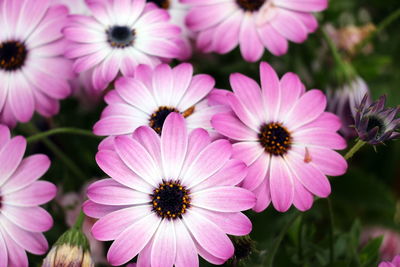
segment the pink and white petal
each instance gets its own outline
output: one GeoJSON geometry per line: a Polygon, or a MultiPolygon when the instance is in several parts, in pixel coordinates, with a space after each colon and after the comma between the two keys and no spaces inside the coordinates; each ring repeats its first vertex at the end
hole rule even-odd
{"type": "Polygon", "coordinates": [[[197,207],[220,212],[237,212],[253,208],[256,202],[256,197],[252,192],[242,188],[229,186],[217,186],[219,187],[208,188],[204,190],[200,191],[193,192],[191,195],[191,204],[197,207]]]}
{"type": "Polygon", "coordinates": [[[27,231],[36,232],[43,232],[47,231],[51,228],[53,224],[53,220],[51,216],[47,211],[40,207],[17,207],[10,205],[4,205],[2,208],[2,214],[6,217],[11,221],[23,229],[27,231]]]}
{"type": "Polygon", "coordinates": [[[229,111],[229,110],[230,109],[225,106],[220,105],[214,106],[208,106],[202,107],[201,103],[202,104],[204,103],[208,100],[204,100],[195,106],[195,110],[194,114],[190,115],[190,116],[186,118],[185,117],[187,126],[189,129],[202,128],[212,132],[213,129],[211,123],[211,119],[215,114],[222,113],[229,111]],[[195,112],[198,107],[199,112],[195,112]]]}
{"type": "Polygon", "coordinates": [[[216,27],[212,41],[212,46],[215,51],[219,53],[223,54],[227,53],[235,48],[239,43],[239,38],[240,30],[244,15],[240,10],[238,10],[230,16],[216,27]],[[224,36],[224,39],[219,37],[224,36]]]}
{"type": "Polygon", "coordinates": [[[297,74],[291,73],[286,73],[282,78],[280,82],[280,100],[281,98],[278,117],[282,117],[286,115],[288,111],[289,112],[301,95],[302,91],[302,87],[303,87],[300,79],[297,74]]]}
{"type": "Polygon", "coordinates": [[[127,102],[143,112],[145,114],[152,114],[158,106],[156,102],[154,97],[149,90],[141,80],[132,78],[122,77],[117,80],[116,85],[116,90],[122,99],[123,99],[127,102]]]}
{"type": "Polygon", "coordinates": [[[307,124],[299,128],[300,132],[302,129],[306,130],[310,128],[319,128],[328,131],[336,132],[337,131],[341,128],[342,124],[340,118],[336,115],[332,113],[327,112],[323,112],[318,118],[307,124]]]}
{"type": "Polygon", "coordinates": [[[100,168],[111,177],[121,184],[138,191],[145,193],[152,193],[152,186],[143,179],[135,174],[135,173],[126,166],[115,151],[105,149],[99,151],[96,155],[96,161],[100,168]]]}
{"type": "Polygon", "coordinates": [[[35,108],[39,114],[40,114],[45,117],[50,117],[58,113],[60,109],[60,105],[58,100],[52,98],[40,92],[40,90],[34,90],[35,104],[35,108]]]}
{"type": "Polygon", "coordinates": [[[151,212],[151,206],[147,205],[139,205],[141,206],[136,206],[125,208],[109,213],[103,217],[100,218],[93,226],[91,230],[92,235],[98,240],[103,241],[115,240],[123,231],[129,227],[134,224],[142,218],[148,216],[151,212]]]}
{"type": "Polygon", "coordinates": [[[135,116],[137,117],[129,116],[131,117],[125,116],[111,116],[102,118],[94,125],[93,132],[97,135],[103,136],[112,135],[120,135],[129,134],[133,132],[137,128],[148,123],[142,116],[135,116]]]}
{"type": "Polygon", "coordinates": [[[256,24],[254,20],[254,16],[244,15],[242,20],[239,38],[240,48],[241,53],[244,59],[249,62],[254,62],[259,60],[264,52],[264,48],[258,35],[257,30],[256,24]]]}
{"type": "Polygon", "coordinates": [[[87,71],[88,70],[94,67],[96,67],[95,69],[99,68],[98,67],[97,65],[104,60],[109,53],[109,51],[107,50],[103,49],[91,54],[83,57],[81,57],[74,61],[73,66],[73,70],[78,73],[87,71]]]}
{"type": "Polygon", "coordinates": [[[24,249],[16,243],[4,229],[2,229],[1,232],[4,240],[7,246],[8,254],[8,266],[11,267],[29,266],[28,259],[27,255],[24,249]]]}
{"type": "Polygon", "coordinates": [[[294,180],[293,178],[294,186],[294,192],[293,205],[298,209],[301,211],[305,211],[310,209],[312,207],[313,201],[314,199],[312,194],[301,184],[299,180],[295,178],[294,180]]]}
{"type": "Polygon", "coordinates": [[[133,137],[140,142],[143,146],[149,153],[152,157],[156,163],[156,164],[160,166],[162,165],[161,154],[161,145],[160,136],[151,128],[146,126],[142,126],[135,130],[134,134],[133,132],[133,137]]]}
{"type": "Polygon", "coordinates": [[[46,155],[42,154],[36,154],[26,158],[22,160],[17,169],[13,174],[2,187],[2,194],[7,194],[16,191],[25,187],[29,185],[44,175],[45,171],[46,173],[50,166],[50,160],[46,155]]]}
{"type": "Polygon", "coordinates": [[[27,141],[21,136],[17,136],[8,141],[0,151],[0,163],[1,161],[0,170],[1,175],[0,180],[0,185],[4,184],[15,171],[19,165],[25,152],[27,141]]]}
{"type": "Polygon", "coordinates": [[[195,31],[199,31],[204,30],[218,24],[232,14],[237,9],[236,5],[232,2],[217,2],[212,5],[208,5],[200,6],[196,7],[189,11],[186,17],[186,24],[190,30],[195,31]]]}
{"type": "Polygon", "coordinates": [[[176,257],[177,245],[176,235],[174,223],[174,220],[165,220],[165,219],[161,221],[160,225],[155,234],[151,251],[151,267],[169,267],[174,265],[176,257]]]}
{"type": "MultiPolygon", "coordinates": [[[[155,98],[158,106],[175,106],[179,103],[175,99],[171,99],[173,90],[173,80],[172,69],[166,64],[159,64],[154,70],[152,80],[152,85],[153,95],[155,98]]],[[[141,102],[144,100],[140,100],[141,102]]]]}
{"type": "Polygon", "coordinates": [[[335,133],[324,131],[316,131],[311,128],[311,129],[299,131],[293,133],[294,143],[309,147],[310,146],[315,146],[327,148],[340,150],[346,148],[346,140],[340,135],[334,132],[335,133]]]}
{"type": "Polygon", "coordinates": [[[216,173],[201,183],[194,187],[194,191],[199,191],[207,188],[211,188],[217,186],[231,186],[238,185],[246,177],[247,173],[247,168],[246,164],[239,160],[235,159],[230,159],[232,160],[227,161],[225,165],[216,173]]]}
{"type": "Polygon", "coordinates": [[[7,126],[0,124],[0,152],[3,149],[6,144],[10,141],[10,137],[11,137],[9,128],[7,126]]]}
{"type": "Polygon", "coordinates": [[[139,176],[146,180],[146,181],[154,186],[158,186],[156,185],[163,179],[161,171],[150,154],[138,141],[130,137],[126,136],[119,136],[115,138],[115,148],[118,154],[126,165],[139,176]]]}
{"type": "Polygon", "coordinates": [[[215,265],[221,265],[227,261],[227,259],[223,259],[216,257],[203,248],[196,240],[193,240],[196,246],[198,254],[208,262],[215,265]]]}
{"type": "Polygon", "coordinates": [[[114,103],[112,104],[107,106],[103,111],[101,115],[101,118],[113,116],[118,116],[137,117],[138,115],[141,117],[147,117],[147,114],[145,114],[141,111],[134,107],[126,103],[123,104],[119,103],[114,103]]]}
{"type": "Polygon", "coordinates": [[[0,267],[8,267],[8,250],[4,239],[2,234],[0,232],[0,267]]]}
{"type": "Polygon", "coordinates": [[[194,207],[191,208],[196,212],[209,219],[224,231],[228,234],[237,236],[241,236],[246,235],[250,233],[252,229],[252,224],[249,218],[246,217],[243,213],[239,212],[220,212],[212,211],[205,209],[194,207]]]}
{"type": "Polygon", "coordinates": [[[211,120],[211,124],[215,130],[231,139],[239,141],[257,141],[258,139],[257,133],[245,125],[235,116],[230,113],[222,113],[213,116],[211,120]]]}
{"type": "Polygon", "coordinates": [[[269,64],[265,62],[261,62],[260,67],[260,76],[262,92],[262,99],[264,104],[266,121],[276,121],[280,105],[280,98],[281,98],[279,77],[275,71],[269,64]]]}
{"type": "Polygon", "coordinates": [[[32,117],[34,110],[35,105],[34,100],[32,89],[27,82],[25,77],[22,76],[22,74],[14,74],[10,76],[11,80],[10,81],[8,95],[11,109],[14,115],[18,121],[24,122],[28,122],[32,117]]]}
{"type": "Polygon", "coordinates": [[[215,84],[215,80],[210,75],[202,74],[194,75],[188,88],[177,106],[180,111],[184,111],[191,107],[206,97],[209,92],[213,89],[215,84]]]}
{"type": "Polygon", "coordinates": [[[277,31],[268,23],[258,28],[258,33],[260,37],[260,39],[263,44],[273,55],[277,56],[281,56],[287,53],[288,49],[288,41],[277,31]]]}
{"type": "Polygon", "coordinates": [[[46,239],[42,233],[37,233],[24,230],[11,222],[2,215],[0,218],[0,224],[4,229],[12,238],[16,243],[24,249],[33,254],[40,255],[44,254],[48,249],[48,244],[46,239]]]}
{"type": "Polygon", "coordinates": [[[137,264],[133,266],[129,266],[132,264],[128,264],[127,267],[151,267],[151,251],[153,244],[154,236],[147,244],[139,253],[137,260],[137,264]]]}
{"type": "Polygon", "coordinates": [[[107,257],[108,262],[112,265],[121,265],[126,263],[133,258],[143,249],[153,236],[159,225],[162,220],[153,213],[151,214],[145,217],[138,221],[128,228],[122,232],[112,244],[108,252],[107,257]]]}
{"type": "Polygon", "coordinates": [[[35,181],[28,186],[18,191],[3,195],[3,204],[9,204],[14,206],[27,207],[31,207],[44,204],[48,202],[54,198],[56,194],[57,190],[56,186],[50,182],[44,181],[35,181]]]}
{"type": "MultiPolygon", "coordinates": [[[[15,12],[19,13],[19,22],[18,26],[19,28],[17,31],[24,35],[24,39],[37,27],[38,23],[42,22],[43,17],[48,10],[48,6],[50,5],[50,1],[46,0],[47,1],[34,2],[28,1],[24,1],[24,4],[23,8],[14,9],[14,13],[15,12]]],[[[17,1],[12,1],[16,4],[20,3],[17,1]]]]}
{"type": "Polygon", "coordinates": [[[178,104],[179,103],[189,86],[191,82],[193,74],[193,67],[191,64],[187,63],[181,63],[172,69],[173,83],[173,89],[171,98],[176,100],[178,104]]]}
{"type": "Polygon", "coordinates": [[[269,179],[271,196],[273,205],[277,210],[281,212],[285,212],[289,209],[293,202],[294,194],[294,189],[293,178],[290,172],[285,163],[284,159],[281,157],[272,156],[271,159],[269,179]]]}
{"type": "Polygon", "coordinates": [[[291,131],[318,118],[324,111],[326,107],[327,102],[326,97],[321,91],[317,90],[311,90],[302,95],[290,112],[289,111],[284,119],[285,124],[291,131]]]}
{"type": "Polygon", "coordinates": [[[211,143],[211,139],[209,134],[206,130],[199,128],[198,129],[194,129],[189,135],[187,152],[186,155],[182,170],[182,174],[187,172],[188,169],[199,154],[201,151],[211,143]]]}
{"type": "Polygon", "coordinates": [[[161,154],[164,178],[165,179],[177,179],[180,175],[185,158],[187,150],[188,144],[188,135],[187,130],[183,116],[177,113],[173,112],[165,120],[161,136],[161,154]]]}
{"type": "MultiPolygon", "coordinates": [[[[256,116],[249,110],[246,107],[239,99],[235,94],[228,92],[224,97],[226,102],[227,99],[227,103],[233,111],[236,116],[248,127],[253,130],[253,131],[258,132],[261,123],[264,119],[262,121],[256,116]]],[[[226,111],[229,112],[230,110],[226,111]]]]}
{"type": "Polygon", "coordinates": [[[233,150],[232,151],[232,157],[238,159],[242,160],[248,166],[252,164],[260,157],[262,153],[265,153],[263,148],[260,144],[259,142],[254,141],[252,142],[242,142],[234,143],[232,146],[233,150]]]}
{"type": "Polygon", "coordinates": [[[137,38],[135,41],[135,48],[140,51],[146,54],[153,56],[161,57],[166,58],[174,58],[179,56],[180,50],[180,49],[177,43],[172,40],[165,39],[161,38],[152,38],[146,37],[148,38],[137,38]]]}
{"type": "Polygon", "coordinates": [[[251,191],[255,190],[266,178],[268,176],[270,165],[270,160],[271,156],[269,154],[263,153],[248,167],[248,173],[241,186],[246,189],[250,190],[251,191]]]}
{"type": "Polygon", "coordinates": [[[328,178],[317,168],[311,163],[305,163],[303,159],[295,154],[291,153],[285,158],[287,163],[289,167],[294,175],[304,186],[308,190],[312,193],[320,197],[327,197],[331,192],[331,187],[328,178]]]}
{"type": "Polygon", "coordinates": [[[135,73],[134,76],[136,79],[141,81],[147,88],[151,88],[152,86],[152,82],[153,70],[150,65],[142,64],[141,65],[137,65],[139,66],[135,69],[135,73]]]}
{"type": "Polygon", "coordinates": [[[190,188],[200,183],[214,174],[223,167],[230,158],[232,153],[232,147],[228,140],[217,140],[205,147],[195,159],[185,173],[181,172],[182,182],[190,188]]]}
{"type": "Polygon", "coordinates": [[[100,218],[112,212],[122,209],[127,208],[132,206],[130,205],[125,206],[121,205],[117,206],[104,205],[96,203],[90,200],[86,200],[82,206],[82,208],[85,214],[90,217],[95,218],[100,218]]]}
{"type": "Polygon", "coordinates": [[[315,31],[318,27],[318,22],[314,15],[309,13],[299,12],[294,12],[294,11],[291,13],[295,13],[297,18],[302,21],[302,22],[305,26],[306,27],[308,32],[311,33],[315,31]]]}
{"type": "Polygon", "coordinates": [[[183,220],[189,230],[200,246],[209,254],[224,261],[228,259],[232,256],[234,252],[234,248],[232,243],[225,233],[216,225],[205,217],[197,213],[187,209],[187,213],[183,216],[183,220]]]}
{"type": "Polygon", "coordinates": [[[197,253],[197,250],[192,238],[183,222],[178,218],[175,222],[176,245],[177,245],[176,249],[176,253],[175,266],[178,267],[197,266],[199,265],[199,261],[197,253]]]}
{"type": "Polygon", "coordinates": [[[327,8],[328,4],[328,0],[294,0],[290,1],[284,0],[273,0],[276,5],[281,7],[299,11],[306,12],[316,12],[321,11],[327,8]]]}
{"type": "Polygon", "coordinates": [[[196,46],[198,50],[204,53],[208,53],[212,51],[213,49],[212,44],[214,36],[215,28],[209,28],[209,29],[202,31],[197,34],[196,41],[196,46]]]}
{"type": "Polygon", "coordinates": [[[308,33],[307,29],[300,19],[297,18],[293,12],[282,9],[279,9],[276,13],[274,19],[270,22],[272,27],[277,31],[283,36],[293,42],[298,43],[302,43],[307,39],[308,33]]]}
{"type": "Polygon", "coordinates": [[[150,198],[148,194],[134,190],[118,183],[111,179],[103,179],[90,185],[87,190],[87,195],[89,199],[97,203],[107,205],[129,205],[144,204],[149,202],[150,198]]]}
{"type": "Polygon", "coordinates": [[[253,209],[256,212],[261,212],[267,208],[271,202],[271,196],[270,191],[269,178],[266,178],[260,186],[253,191],[255,194],[257,198],[257,201],[253,209]]]}

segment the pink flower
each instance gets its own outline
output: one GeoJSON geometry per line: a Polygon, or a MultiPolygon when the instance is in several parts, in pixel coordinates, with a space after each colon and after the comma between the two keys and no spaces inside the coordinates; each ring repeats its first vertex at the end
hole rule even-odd
{"type": "Polygon", "coordinates": [[[197,253],[213,264],[221,264],[233,255],[234,247],[227,235],[246,235],[252,230],[251,222],[241,211],[252,208],[255,203],[255,195],[249,191],[235,186],[241,182],[247,173],[247,168],[243,162],[231,158],[232,150],[231,144],[226,140],[219,140],[212,142],[207,132],[202,129],[197,129],[188,134],[183,116],[174,112],[166,118],[161,137],[148,126],[139,127],[132,136],[117,136],[112,146],[102,147],[96,156],[97,164],[112,178],[102,180],[91,185],[87,192],[89,199],[84,206],[84,211],[88,216],[100,218],[92,229],[93,237],[103,241],[114,240],[108,252],[108,261],[113,265],[122,265],[138,255],[138,266],[199,266],[197,253]]]}
{"type": "Polygon", "coordinates": [[[202,128],[209,130],[214,137],[216,133],[212,128],[210,122],[211,117],[216,113],[230,110],[226,106],[219,104],[213,105],[209,105],[207,97],[210,92],[214,87],[215,81],[211,76],[203,74],[193,75],[193,66],[187,63],[184,63],[172,68],[165,64],[158,65],[154,70],[144,64],[137,68],[134,77],[136,78],[123,77],[118,79],[115,84],[116,90],[110,92],[106,95],[105,100],[108,105],[102,114],[101,120],[96,123],[94,127],[94,133],[98,135],[120,135],[133,133],[135,129],[146,124],[150,126],[160,134],[164,121],[170,112],[177,112],[182,114],[186,118],[186,122],[189,129],[202,128]]]}
{"type": "Polygon", "coordinates": [[[376,238],[383,235],[383,240],[380,249],[380,256],[382,260],[389,260],[396,256],[396,255],[400,254],[400,233],[390,229],[382,227],[369,227],[364,230],[361,235],[361,245],[366,245],[371,239],[376,238]]]}
{"type": "Polygon", "coordinates": [[[86,0],[93,16],[73,15],[69,24],[63,31],[67,39],[73,43],[66,53],[66,57],[75,59],[73,67],[76,72],[80,73],[93,68],[93,86],[97,89],[105,89],[117,76],[120,71],[124,76],[132,75],[136,66],[140,64],[146,64],[153,66],[160,64],[163,57],[169,59],[179,57],[180,50],[179,45],[180,28],[168,22],[169,16],[166,11],[158,8],[152,3],[146,4],[145,0],[128,0],[124,1],[110,0],[86,0]]]}
{"type": "Polygon", "coordinates": [[[297,75],[290,73],[285,74],[280,81],[275,71],[266,62],[260,64],[261,87],[253,80],[239,73],[232,74],[230,78],[231,85],[234,93],[226,96],[234,112],[215,115],[212,119],[212,125],[219,133],[228,137],[236,142],[233,146],[233,157],[243,160],[249,167],[248,175],[241,186],[254,192],[258,198],[254,211],[263,211],[271,201],[276,209],[282,212],[287,211],[292,204],[300,210],[307,210],[312,206],[314,194],[320,197],[327,197],[331,191],[330,184],[326,175],[338,176],[346,172],[347,164],[343,157],[332,149],[342,149],[346,147],[346,141],[335,132],[341,127],[339,117],[324,111],[326,104],[326,98],[320,90],[311,90],[307,92],[297,75]]]}
{"type": "Polygon", "coordinates": [[[223,54],[233,50],[239,43],[241,53],[244,59],[251,62],[259,60],[263,54],[265,46],[273,55],[282,55],[286,53],[288,48],[288,40],[298,43],[304,42],[307,38],[308,34],[315,31],[318,26],[317,21],[311,12],[321,11],[327,8],[327,0],[221,0],[217,1],[211,0],[182,0],[182,2],[193,6],[186,18],[186,22],[189,28],[198,33],[197,40],[197,47],[205,52],[215,52],[223,54]]]}
{"type": "Polygon", "coordinates": [[[2,0],[0,4],[0,110],[0,121],[10,126],[15,126],[16,122],[28,122],[32,117],[35,110],[47,117],[56,114],[59,110],[58,100],[67,97],[70,93],[70,87],[67,80],[73,76],[70,61],[62,57],[65,45],[60,29],[66,25],[68,10],[63,6],[50,6],[51,1],[45,0],[32,1],[28,0],[17,1],[13,0],[2,0]]]}
{"type": "Polygon", "coordinates": [[[392,261],[392,262],[385,261],[380,263],[378,266],[379,267],[400,267],[400,255],[396,256],[392,261]]]}
{"type": "Polygon", "coordinates": [[[53,226],[53,221],[51,215],[39,206],[48,202],[56,196],[56,187],[52,183],[45,181],[37,181],[48,169],[50,165],[50,161],[47,156],[40,154],[33,155],[23,159],[26,147],[26,141],[22,136],[10,137],[10,131],[6,126],[0,125],[0,223],[0,267],[21,267],[28,266],[27,251],[33,254],[42,255],[48,250],[48,244],[42,232],[49,230],[53,226]]]}

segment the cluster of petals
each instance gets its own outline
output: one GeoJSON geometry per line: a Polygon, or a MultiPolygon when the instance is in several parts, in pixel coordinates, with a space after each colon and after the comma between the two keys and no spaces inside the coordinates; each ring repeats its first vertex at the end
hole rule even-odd
{"type": "Polygon", "coordinates": [[[255,193],[258,199],[254,211],[263,211],[271,202],[276,209],[283,212],[289,209],[292,204],[300,210],[308,210],[313,204],[313,195],[320,197],[327,197],[331,191],[330,183],[326,175],[334,176],[343,175],[347,168],[347,164],[343,157],[334,150],[346,148],[346,142],[337,132],[341,126],[340,119],[335,115],[324,111],[326,107],[326,97],[321,91],[317,90],[306,91],[298,76],[292,73],[287,73],[280,80],[273,68],[263,61],[260,65],[261,88],[254,80],[239,73],[232,74],[229,79],[234,93],[229,93],[226,97],[234,113],[224,113],[215,115],[212,119],[212,125],[218,132],[234,141],[233,148],[233,157],[243,160],[249,167],[248,175],[242,184],[243,188],[249,189],[255,193]],[[263,130],[265,125],[270,126],[272,130],[263,130]],[[288,137],[286,143],[279,139],[284,137],[288,137]],[[271,137],[270,142],[265,137],[271,137]]]}
{"type": "Polygon", "coordinates": [[[146,65],[141,65],[135,69],[134,77],[121,77],[115,83],[116,90],[111,91],[105,96],[105,100],[108,105],[103,112],[101,118],[94,126],[94,133],[98,135],[120,135],[133,133],[135,129],[141,126],[150,124],[153,115],[154,120],[153,122],[162,127],[163,122],[171,110],[184,114],[188,129],[202,128],[207,129],[214,138],[217,134],[212,128],[210,121],[212,116],[220,112],[226,112],[230,108],[217,102],[220,97],[220,90],[211,91],[214,89],[215,81],[210,75],[202,74],[193,75],[193,68],[191,64],[183,63],[173,68],[165,64],[160,64],[154,70],[146,65]]]}
{"type": "Polygon", "coordinates": [[[92,228],[93,237],[103,241],[113,241],[107,256],[109,262],[113,265],[122,265],[138,255],[137,266],[199,266],[198,254],[213,264],[222,264],[234,254],[234,247],[227,235],[246,235],[252,230],[251,221],[240,212],[254,207],[256,199],[253,193],[237,186],[246,177],[247,167],[242,161],[231,158],[232,146],[229,141],[223,139],[212,141],[206,130],[199,128],[189,133],[182,115],[172,112],[166,119],[161,136],[148,126],[139,127],[132,135],[125,135],[114,138],[112,143],[103,143],[99,148],[96,160],[101,169],[111,177],[94,183],[88,189],[87,193],[89,200],[83,205],[84,212],[89,216],[99,219],[92,228]],[[162,216],[156,208],[163,206],[176,206],[181,199],[156,198],[157,192],[167,192],[168,185],[179,193],[185,191],[187,203],[178,215],[167,213],[170,217],[162,216]]]}
{"type": "Polygon", "coordinates": [[[92,80],[95,89],[104,89],[121,73],[125,76],[132,75],[136,67],[140,64],[146,64],[153,67],[161,63],[163,59],[170,59],[179,57],[181,50],[180,28],[169,22],[170,17],[167,11],[159,8],[153,3],[148,3],[144,0],[85,0],[93,16],[77,15],[71,15],[68,25],[64,28],[63,33],[70,44],[65,54],[67,58],[74,59],[73,70],[78,73],[93,69],[92,80]]]}
{"type": "Polygon", "coordinates": [[[328,0],[322,0],[217,0],[182,0],[182,2],[188,4],[191,8],[186,18],[186,23],[191,30],[197,33],[197,47],[204,52],[215,52],[223,54],[229,52],[239,45],[241,53],[244,59],[251,62],[259,60],[263,54],[266,47],[273,55],[282,55],[286,53],[288,49],[288,40],[297,43],[304,42],[307,38],[309,33],[314,32],[318,26],[318,22],[311,12],[321,11],[327,8],[328,0]]]}
{"type": "Polygon", "coordinates": [[[378,267],[400,267],[400,255],[399,255],[395,257],[394,258],[391,262],[387,261],[384,261],[379,264],[378,267]]]}
{"type": "Polygon", "coordinates": [[[39,206],[46,203],[55,197],[56,193],[56,187],[52,183],[45,181],[37,181],[48,169],[50,165],[50,161],[47,156],[40,154],[33,155],[23,159],[26,147],[26,141],[22,136],[18,136],[11,138],[9,129],[5,125],[0,125],[0,267],[28,267],[27,251],[33,254],[42,255],[48,250],[48,244],[42,232],[49,230],[53,226],[53,221],[51,215],[39,206]]]}
{"type": "Polygon", "coordinates": [[[72,78],[73,74],[70,61],[63,57],[65,42],[61,31],[67,22],[68,9],[64,6],[58,5],[51,5],[51,0],[39,0],[35,1],[25,0],[2,0],[0,4],[0,108],[0,121],[10,126],[14,126],[17,121],[26,122],[31,119],[35,110],[44,116],[51,116],[57,113],[59,109],[59,104],[58,100],[67,97],[70,93],[70,87],[66,79],[72,78]]]}

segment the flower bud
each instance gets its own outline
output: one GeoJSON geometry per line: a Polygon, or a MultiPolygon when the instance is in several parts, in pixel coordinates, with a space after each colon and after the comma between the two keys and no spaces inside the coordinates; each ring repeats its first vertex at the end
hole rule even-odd
{"type": "Polygon", "coordinates": [[[230,236],[230,238],[233,244],[235,249],[234,254],[230,260],[234,266],[235,266],[247,260],[255,250],[255,243],[248,235],[246,236],[230,236]]]}

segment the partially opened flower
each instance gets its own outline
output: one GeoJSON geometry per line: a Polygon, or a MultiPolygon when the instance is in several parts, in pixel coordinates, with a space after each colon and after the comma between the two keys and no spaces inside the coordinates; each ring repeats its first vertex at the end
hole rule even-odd
{"type": "Polygon", "coordinates": [[[47,0],[30,1],[26,0],[17,1],[13,0],[2,0],[0,4],[0,97],[0,121],[12,127],[18,122],[28,122],[32,117],[35,110],[44,116],[50,116],[56,114],[59,109],[58,100],[67,97],[70,93],[70,88],[67,80],[73,76],[70,62],[62,57],[65,46],[61,30],[66,24],[68,11],[66,7],[58,5],[50,6],[51,1],[47,0]]]}
{"type": "Polygon", "coordinates": [[[280,81],[275,71],[266,62],[260,64],[261,87],[253,80],[239,73],[231,74],[230,81],[234,94],[228,94],[227,98],[234,113],[224,113],[215,115],[212,119],[212,125],[220,133],[236,142],[233,146],[233,157],[243,160],[249,167],[248,174],[242,185],[245,188],[254,191],[258,199],[254,211],[263,211],[271,201],[278,211],[287,211],[292,204],[300,210],[307,210],[312,206],[314,194],[320,197],[327,197],[331,191],[330,183],[325,175],[340,176],[347,170],[347,164],[343,157],[333,150],[345,148],[346,142],[337,132],[341,125],[339,118],[333,114],[324,111],[326,104],[326,98],[320,90],[311,90],[307,92],[297,75],[290,73],[285,74],[280,81]]]}
{"type": "Polygon", "coordinates": [[[137,128],[144,125],[148,125],[160,134],[165,120],[170,113],[174,112],[183,114],[189,129],[203,128],[211,132],[215,137],[216,133],[212,128],[210,122],[212,116],[217,113],[229,110],[228,107],[220,104],[209,105],[207,97],[214,87],[215,81],[211,76],[203,74],[193,75],[193,66],[187,63],[183,63],[173,68],[165,64],[161,64],[153,70],[144,64],[138,67],[133,78],[129,77],[121,77],[115,82],[116,90],[110,92],[106,95],[105,100],[108,105],[102,114],[101,120],[96,123],[94,127],[94,133],[98,135],[120,135],[132,133],[137,128]]]}
{"type": "Polygon", "coordinates": [[[400,112],[400,106],[393,108],[385,108],[386,99],[385,95],[381,96],[378,100],[369,105],[368,104],[368,95],[365,95],[361,103],[357,108],[357,112],[355,120],[355,128],[360,139],[370,144],[374,145],[381,144],[392,139],[400,138],[400,118],[397,117],[400,112]]]}
{"type": "Polygon", "coordinates": [[[48,243],[42,232],[49,230],[53,226],[53,221],[51,215],[39,206],[46,203],[55,197],[56,193],[56,188],[52,183],[45,181],[37,181],[48,169],[50,165],[50,161],[47,156],[39,154],[33,155],[23,159],[26,147],[26,141],[22,136],[10,137],[10,132],[7,127],[0,125],[0,233],[0,266],[7,266],[24,267],[29,265],[26,251],[33,254],[42,255],[48,250],[48,243]]]}
{"type": "Polygon", "coordinates": [[[130,136],[117,136],[111,146],[101,148],[96,157],[97,163],[111,178],[102,180],[91,185],[87,192],[89,199],[83,207],[87,216],[100,218],[92,229],[93,236],[102,241],[114,240],[108,252],[108,261],[113,265],[122,265],[138,255],[138,266],[199,266],[198,254],[213,264],[221,264],[233,256],[234,248],[227,235],[246,235],[252,230],[251,222],[241,211],[252,208],[255,203],[255,195],[249,191],[235,186],[241,182],[247,173],[247,167],[242,161],[231,159],[232,147],[228,140],[219,140],[212,142],[207,132],[202,129],[196,129],[189,134],[182,115],[173,112],[167,118],[160,137],[153,129],[147,126],[140,127],[130,136]]]}
{"type": "Polygon", "coordinates": [[[189,6],[180,2],[180,0],[147,0],[147,2],[152,2],[161,8],[167,10],[171,17],[170,21],[181,28],[182,43],[181,44],[181,54],[179,59],[183,60],[187,59],[191,56],[192,52],[192,46],[190,40],[191,37],[193,37],[193,33],[188,29],[185,23],[185,18],[188,12],[189,6]]]}
{"type": "Polygon", "coordinates": [[[394,258],[391,262],[387,261],[382,262],[377,266],[380,267],[400,267],[400,255],[399,255],[395,257],[394,258]]]}
{"type": "Polygon", "coordinates": [[[259,60],[263,54],[265,46],[273,55],[282,55],[286,53],[288,48],[288,40],[298,43],[304,42],[307,38],[309,33],[315,31],[318,26],[317,21],[311,12],[321,11],[327,8],[327,0],[221,0],[217,1],[207,0],[182,0],[182,2],[190,5],[191,9],[186,18],[186,22],[190,30],[198,32],[197,41],[197,47],[206,52],[215,52],[223,54],[233,50],[236,46],[240,45],[240,50],[244,59],[251,62],[259,60]]]}
{"type": "Polygon", "coordinates": [[[64,30],[65,37],[73,43],[65,54],[67,57],[75,59],[73,67],[75,71],[79,73],[93,68],[93,84],[96,89],[105,89],[109,83],[114,80],[119,72],[125,75],[132,75],[136,66],[140,64],[147,64],[151,66],[155,66],[161,63],[162,58],[170,59],[179,57],[180,51],[179,43],[180,29],[169,22],[169,15],[166,11],[157,7],[152,3],[146,4],[146,0],[129,0],[125,1],[115,0],[86,0],[93,16],[75,15],[71,16],[69,25],[64,30]]]}

